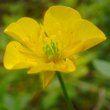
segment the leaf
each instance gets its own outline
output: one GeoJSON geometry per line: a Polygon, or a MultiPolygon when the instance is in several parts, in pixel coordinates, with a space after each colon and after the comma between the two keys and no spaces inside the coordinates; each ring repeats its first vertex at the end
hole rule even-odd
{"type": "Polygon", "coordinates": [[[97,60],[99,59],[95,60],[94,59],[93,64],[96,69],[97,70],[102,74],[106,76],[106,77],[110,77],[110,63],[102,60],[97,60]]]}

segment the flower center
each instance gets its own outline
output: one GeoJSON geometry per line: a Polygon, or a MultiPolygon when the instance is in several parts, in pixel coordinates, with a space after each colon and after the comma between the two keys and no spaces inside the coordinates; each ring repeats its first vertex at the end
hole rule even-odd
{"type": "Polygon", "coordinates": [[[56,42],[53,42],[52,39],[50,43],[45,43],[43,49],[43,50],[49,61],[53,61],[57,59],[59,55],[59,50],[56,42]]]}

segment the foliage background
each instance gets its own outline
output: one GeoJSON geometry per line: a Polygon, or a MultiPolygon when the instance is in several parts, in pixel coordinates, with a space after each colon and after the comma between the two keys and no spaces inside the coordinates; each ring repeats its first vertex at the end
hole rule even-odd
{"type": "Polygon", "coordinates": [[[0,38],[0,110],[68,110],[61,88],[57,78],[54,78],[49,87],[44,90],[42,88],[41,82],[38,75],[34,74],[35,75],[28,75],[25,70],[7,71],[3,66],[3,56],[5,49],[7,43],[12,39],[7,36],[3,33],[4,28],[9,24],[24,16],[32,17],[40,22],[42,22],[45,11],[52,5],[63,5],[71,7],[77,9],[83,17],[95,23],[100,29],[104,31],[108,39],[104,42],[96,47],[91,49],[86,52],[81,53],[81,54],[77,61],[77,70],[71,75],[63,75],[64,80],[74,107],[78,110],[110,110],[110,0],[0,0],[0,33],[1,31],[0,38]]]}

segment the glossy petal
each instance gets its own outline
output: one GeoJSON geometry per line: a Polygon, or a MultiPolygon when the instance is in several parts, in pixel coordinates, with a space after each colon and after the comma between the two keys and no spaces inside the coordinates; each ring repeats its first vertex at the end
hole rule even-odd
{"type": "Polygon", "coordinates": [[[29,70],[28,73],[34,73],[46,71],[58,71],[67,73],[75,71],[75,66],[71,60],[67,59],[66,60],[62,60],[56,63],[51,62],[49,63],[48,63],[44,62],[46,63],[42,62],[40,64],[40,62],[34,67],[29,70]]]}
{"type": "Polygon", "coordinates": [[[50,37],[57,41],[62,52],[62,57],[66,58],[67,57],[71,56],[72,54],[77,53],[81,51],[85,50],[96,45],[104,40],[105,40],[105,36],[102,31],[98,29],[95,25],[86,20],[81,19],[81,18],[78,12],[75,10],[68,7],[62,6],[54,6],[50,8],[49,8],[45,15],[44,20],[44,26],[49,37],[50,37]]]}
{"type": "Polygon", "coordinates": [[[54,77],[55,76],[55,72],[49,71],[47,72],[43,72],[41,76],[41,79],[43,84],[43,88],[47,87],[48,85],[54,77]]]}
{"type": "Polygon", "coordinates": [[[11,24],[6,28],[4,32],[15,39],[21,43],[25,46],[36,52],[37,50],[39,54],[40,52],[41,54],[41,50],[39,49],[43,48],[40,46],[42,46],[41,42],[42,38],[41,39],[42,35],[42,29],[40,25],[34,20],[32,18],[24,17],[22,18],[16,22],[11,24]]]}
{"type": "Polygon", "coordinates": [[[46,32],[48,36],[48,37],[55,38],[56,41],[59,42],[61,50],[63,48],[72,40],[70,34],[71,36],[71,28],[75,22],[81,19],[81,18],[79,13],[75,10],[69,7],[61,6],[53,6],[49,8],[46,13],[44,17],[44,25],[46,32]]]}
{"type": "Polygon", "coordinates": [[[64,56],[65,57],[72,56],[70,55],[75,54],[81,52],[90,48],[98,44],[106,39],[106,38],[103,32],[99,29],[92,23],[86,20],[82,20],[78,21],[75,25],[75,27],[73,27],[73,38],[74,40],[69,43],[68,48],[69,49],[65,49],[63,54],[64,56]]]}
{"type": "Polygon", "coordinates": [[[34,58],[32,57],[34,56],[31,56],[30,52],[19,43],[17,41],[13,41],[11,42],[7,45],[4,57],[4,66],[8,69],[15,69],[28,68],[32,66],[32,65],[36,63],[34,58]]]}

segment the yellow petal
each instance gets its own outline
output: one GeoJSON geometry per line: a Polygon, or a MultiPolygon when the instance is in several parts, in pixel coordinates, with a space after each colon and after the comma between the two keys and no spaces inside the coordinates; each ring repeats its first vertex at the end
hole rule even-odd
{"type": "Polygon", "coordinates": [[[90,48],[98,44],[106,39],[106,38],[103,32],[99,29],[92,23],[86,20],[82,20],[78,21],[75,25],[75,27],[73,27],[73,38],[74,40],[70,42],[69,47],[68,45],[68,49],[66,49],[62,52],[65,52],[62,54],[66,57],[71,56],[69,55],[75,54],[79,52],[81,52],[90,48]]]}
{"type": "Polygon", "coordinates": [[[79,13],[75,10],[69,7],[63,6],[53,6],[49,8],[46,13],[44,17],[44,25],[46,32],[49,37],[54,37],[58,43],[59,41],[61,45],[60,49],[61,48],[65,48],[63,47],[69,44],[69,41],[71,41],[71,35],[70,37],[71,32],[71,28],[74,23],[77,23],[75,22],[81,19],[81,18],[79,13]]]}
{"type": "Polygon", "coordinates": [[[75,71],[75,66],[73,62],[71,60],[67,59],[66,60],[62,60],[56,63],[52,62],[48,63],[44,62],[40,62],[36,65],[34,65],[36,66],[32,68],[27,72],[30,73],[34,73],[46,71],[58,71],[68,73],[75,71]]]}
{"type": "Polygon", "coordinates": [[[47,72],[43,72],[41,76],[41,79],[43,83],[43,88],[46,88],[50,82],[54,77],[55,76],[55,72],[49,71],[47,72]]]}
{"type": "Polygon", "coordinates": [[[4,57],[4,66],[8,69],[16,69],[27,68],[33,65],[35,62],[33,58],[29,53],[30,52],[19,43],[17,41],[13,41],[11,42],[7,45],[4,57]]]}
{"type": "Polygon", "coordinates": [[[40,26],[39,25],[36,21],[31,18],[25,17],[22,18],[17,21],[18,22],[12,23],[6,28],[4,32],[15,39],[16,39],[20,41],[27,40],[31,40],[29,39],[34,40],[38,37],[37,33],[38,35],[40,31],[40,26]]]}
{"type": "Polygon", "coordinates": [[[36,52],[37,50],[39,54],[41,50],[41,39],[42,35],[41,37],[42,31],[41,26],[34,20],[32,18],[24,17],[20,19],[16,22],[11,24],[6,28],[4,32],[15,39],[21,43],[25,46],[36,52]]]}

